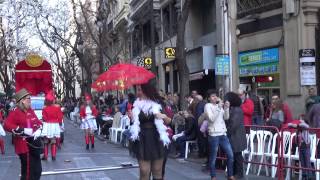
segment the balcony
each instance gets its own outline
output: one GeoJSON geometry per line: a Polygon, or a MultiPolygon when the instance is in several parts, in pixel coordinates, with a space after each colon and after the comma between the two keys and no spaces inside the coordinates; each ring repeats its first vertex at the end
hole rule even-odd
{"type": "Polygon", "coordinates": [[[114,27],[116,28],[120,26],[121,26],[122,23],[127,21],[127,17],[129,13],[129,6],[128,4],[124,4],[122,9],[120,11],[116,16],[114,19],[114,27]]]}
{"type": "Polygon", "coordinates": [[[242,18],[249,15],[254,14],[256,14],[264,12],[275,9],[281,8],[282,6],[282,0],[237,0],[238,16],[238,18],[242,18]]]}

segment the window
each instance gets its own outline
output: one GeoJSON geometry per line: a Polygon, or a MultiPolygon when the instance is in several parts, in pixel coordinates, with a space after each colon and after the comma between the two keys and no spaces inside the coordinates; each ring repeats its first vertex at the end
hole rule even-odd
{"type": "Polygon", "coordinates": [[[177,20],[178,16],[177,11],[174,5],[177,2],[173,1],[172,2],[167,5],[167,6],[162,9],[162,24],[163,28],[164,40],[165,40],[173,36],[177,33],[177,20]]]}

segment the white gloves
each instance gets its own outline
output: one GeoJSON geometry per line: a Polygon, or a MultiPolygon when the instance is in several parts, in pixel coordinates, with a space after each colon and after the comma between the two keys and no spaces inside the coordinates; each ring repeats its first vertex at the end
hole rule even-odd
{"type": "Polygon", "coordinates": [[[23,132],[24,132],[25,135],[32,136],[33,132],[33,129],[31,128],[24,128],[23,132]]]}
{"type": "Polygon", "coordinates": [[[172,138],[175,142],[176,140],[176,139],[184,135],[184,132],[180,133],[175,135],[174,134],[172,138]]]}
{"type": "Polygon", "coordinates": [[[34,141],[35,140],[39,137],[40,137],[42,130],[40,128],[38,129],[34,132],[32,136],[34,137],[34,141]]]}

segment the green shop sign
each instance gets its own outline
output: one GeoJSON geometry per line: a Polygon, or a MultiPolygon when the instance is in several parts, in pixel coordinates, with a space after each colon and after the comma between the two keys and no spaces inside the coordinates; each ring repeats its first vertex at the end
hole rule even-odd
{"type": "Polygon", "coordinates": [[[256,51],[247,52],[239,53],[239,58],[238,60],[239,66],[255,65],[268,63],[277,62],[279,61],[279,48],[269,48],[271,49],[267,49],[256,51]]]}
{"type": "Polygon", "coordinates": [[[239,68],[240,76],[254,76],[261,75],[274,74],[279,72],[279,63],[277,62],[273,63],[271,63],[255,65],[245,66],[240,66],[239,68]]]}

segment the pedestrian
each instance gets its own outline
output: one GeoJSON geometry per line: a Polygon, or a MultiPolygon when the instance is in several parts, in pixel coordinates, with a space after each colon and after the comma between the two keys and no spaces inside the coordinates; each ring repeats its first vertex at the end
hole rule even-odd
{"type": "Polygon", "coordinates": [[[187,111],[184,111],[182,114],[185,119],[185,130],[181,133],[173,136],[173,140],[175,140],[176,141],[179,152],[176,156],[177,159],[183,160],[185,156],[186,141],[192,141],[196,139],[197,137],[197,122],[191,113],[187,111]]]}
{"type": "Polygon", "coordinates": [[[314,104],[316,104],[320,103],[320,96],[317,96],[317,94],[315,88],[312,87],[308,89],[309,96],[308,97],[306,100],[305,109],[306,107],[306,113],[308,113],[311,108],[314,104]]]}
{"type": "Polygon", "coordinates": [[[228,92],[225,96],[225,101],[230,103],[229,114],[229,119],[225,122],[227,122],[227,133],[229,140],[231,144],[234,157],[234,161],[233,165],[234,171],[233,175],[234,175],[236,179],[240,179],[244,177],[243,172],[243,160],[242,151],[246,149],[247,144],[246,139],[246,133],[244,125],[244,117],[243,112],[240,106],[241,106],[241,100],[237,94],[233,92],[228,92]]]}
{"type": "Polygon", "coordinates": [[[202,96],[198,94],[195,98],[197,99],[198,103],[196,107],[196,114],[195,119],[197,122],[197,135],[198,151],[198,155],[200,158],[208,156],[207,155],[207,151],[206,153],[207,148],[206,146],[207,142],[207,138],[205,137],[203,132],[200,131],[200,128],[202,123],[199,123],[199,117],[204,113],[204,109],[206,102],[204,101],[202,96]]]}
{"type": "Polygon", "coordinates": [[[208,139],[210,146],[210,170],[211,180],[216,180],[216,173],[215,171],[216,159],[219,145],[227,155],[227,175],[229,180],[234,180],[233,171],[233,165],[234,159],[231,145],[227,136],[227,129],[225,124],[225,120],[230,118],[228,116],[229,113],[225,113],[228,109],[228,102],[224,105],[222,100],[217,97],[217,93],[214,91],[208,92],[209,98],[209,102],[205,106],[205,113],[208,118],[208,132],[209,136],[208,139]]]}
{"type": "MultiPolygon", "coordinates": [[[[240,99],[241,97],[242,103],[241,108],[244,114],[244,124],[245,126],[249,126],[252,125],[252,118],[254,110],[254,105],[253,101],[249,98],[247,92],[246,92],[243,90],[239,89],[238,92],[240,99]]],[[[247,128],[245,129],[249,129],[251,128],[247,128]]]]}
{"type": "MultiPolygon", "coordinates": [[[[306,120],[312,129],[313,128],[320,128],[320,104],[316,104],[314,105],[313,105],[309,111],[306,116],[306,120]]],[[[317,156],[319,159],[320,155],[320,143],[318,143],[317,146],[316,151],[317,149],[317,156]]],[[[318,129],[316,132],[317,138],[320,138],[320,132],[318,129]]]]}
{"type": "Polygon", "coordinates": [[[5,153],[5,146],[4,139],[1,137],[3,136],[7,135],[6,134],[3,128],[4,118],[3,112],[4,111],[0,110],[0,146],[1,154],[4,155],[5,153]]]}
{"type": "Polygon", "coordinates": [[[279,99],[272,101],[271,110],[271,115],[270,117],[266,119],[266,124],[269,126],[274,126],[278,128],[279,129],[281,129],[282,124],[284,124],[284,117],[283,104],[281,100],[279,99]]]}
{"type": "Polygon", "coordinates": [[[45,106],[42,111],[43,122],[43,126],[42,135],[44,138],[44,151],[43,160],[47,160],[48,156],[49,149],[49,145],[51,145],[51,152],[52,160],[55,161],[56,159],[57,143],[57,139],[59,139],[61,135],[61,128],[62,124],[63,114],[59,105],[55,104],[55,96],[52,90],[45,96],[45,106]]]}
{"type": "Polygon", "coordinates": [[[40,156],[41,152],[40,147],[35,147],[36,144],[40,142],[37,138],[41,132],[41,127],[42,123],[37,117],[31,107],[30,93],[25,89],[23,88],[16,93],[15,98],[17,106],[14,110],[10,112],[4,124],[4,128],[5,130],[14,134],[14,139],[15,153],[19,156],[21,164],[21,180],[39,180],[41,176],[42,168],[40,156]]]}
{"type": "MultiPolygon", "coordinates": [[[[299,148],[298,147],[299,153],[299,159],[301,167],[302,168],[308,168],[308,169],[312,168],[310,160],[311,154],[310,146],[311,142],[310,138],[309,129],[308,131],[309,125],[303,120],[294,120],[293,122],[289,123],[288,122],[288,127],[292,127],[297,129],[296,132],[296,139],[295,139],[299,148]]],[[[312,172],[309,170],[302,169],[302,178],[307,180],[312,179],[312,172]]]]}
{"type": "Polygon", "coordinates": [[[137,95],[138,99],[134,103],[132,112],[133,116],[133,124],[130,128],[131,137],[130,138],[130,154],[137,158],[138,160],[140,172],[140,180],[150,180],[150,173],[154,180],[163,180],[162,171],[163,162],[165,154],[165,146],[168,146],[170,142],[167,131],[167,128],[164,123],[164,118],[167,118],[167,116],[161,113],[161,109],[162,99],[156,89],[148,83],[142,85],[137,86],[137,95]]]}
{"type": "Polygon", "coordinates": [[[251,94],[253,95],[250,95],[252,102],[253,100],[254,105],[254,109],[253,113],[252,120],[253,125],[263,126],[264,124],[264,119],[263,121],[264,113],[264,108],[259,96],[255,94],[251,94]]]}
{"type": "Polygon", "coordinates": [[[81,130],[82,128],[85,132],[85,138],[86,148],[88,151],[89,147],[89,141],[91,141],[91,147],[93,150],[94,146],[94,131],[97,130],[97,126],[95,118],[97,117],[98,113],[97,109],[96,109],[95,105],[93,105],[91,98],[89,94],[86,94],[85,97],[85,101],[84,105],[81,106],[80,111],[80,117],[82,121],[81,126],[81,130]]]}

